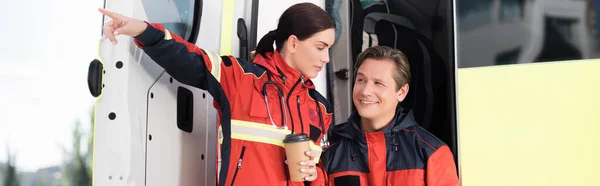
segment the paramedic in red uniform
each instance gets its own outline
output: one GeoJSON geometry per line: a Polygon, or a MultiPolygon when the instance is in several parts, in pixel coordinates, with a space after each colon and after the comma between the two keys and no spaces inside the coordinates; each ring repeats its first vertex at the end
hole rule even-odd
{"type": "Polygon", "coordinates": [[[221,146],[222,168],[219,174],[219,185],[249,185],[289,186],[304,185],[305,182],[289,182],[282,139],[287,133],[306,133],[312,141],[311,151],[305,153],[311,160],[303,162],[306,184],[316,185],[323,182],[324,177],[317,176],[323,171],[315,165],[320,156],[321,145],[332,118],[332,112],[325,98],[315,90],[315,86],[310,78],[314,78],[329,61],[329,48],[333,44],[335,23],[325,10],[313,4],[307,3],[299,3],[289,8],[281,15],[276,30],[271,31],[261,39],[256,49],[256,53],[251,63],[231,56],[220,56],[189,43],[160,24],[144,22],[123,16],[103,9],[99,9],[104,15],[113,18],[105,24],[104,34],[116,45],[116,35],[125,35],[134,37],[134,43],[178,81],[208,91],[215,99],[215,107],[219,112],[219,128],[222,132],[221,146]]]}
{"type": "Polygon", "coordinates": [[[322,164],[327,175],[327,185],[336,186],[452,186],[459,185],[453,156],[447,145],[418,125],[414,119],[412,111],[401,108],[399,104],[407,95],[411,76],[407,59],[402,52],[388,47],[376,46],[367,49],[359,55],[355,68],[355,78],[353,92],[353,102],[357,111],[350,116],[346,123],[334,126],[329,130],[331,146],[326,150],[321,158],[322,164]]]}

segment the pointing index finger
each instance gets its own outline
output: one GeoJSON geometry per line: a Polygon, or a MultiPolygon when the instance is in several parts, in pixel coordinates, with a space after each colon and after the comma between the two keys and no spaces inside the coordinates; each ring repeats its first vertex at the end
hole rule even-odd
{"type": "Polygon", "coordinates": [[[99,11],[103,14],[113,19],[118,19],[122,17],[118,14],[107,10],[102,8],[98,8],[99,11]]]}

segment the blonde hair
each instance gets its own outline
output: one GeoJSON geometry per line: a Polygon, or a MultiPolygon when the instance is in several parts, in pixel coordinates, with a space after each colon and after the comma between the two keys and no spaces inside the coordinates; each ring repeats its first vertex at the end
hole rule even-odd
{"type": "Polygon", "coordinates": [[[385,60],[389,60],[393,61],[396,68],[394,75],[394,79],[397,85],[397,91],[406,84],[410,84],[411,79],[410,66],[407,58],[405,54],[399,50],[390,47],[384,46],[375,46],[368,48],[359,54],[354,69],[355,69],[354,76],[355,78],[359,68],[366,59],[385,60]]]}

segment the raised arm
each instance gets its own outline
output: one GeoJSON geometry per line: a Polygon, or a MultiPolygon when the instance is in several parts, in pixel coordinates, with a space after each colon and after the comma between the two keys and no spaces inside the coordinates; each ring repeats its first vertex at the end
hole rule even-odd
{"type": "Polygon", "coordinates": [[[148,23],[144,32],[139,35],[134,37],[136,45],[144,50],[143,51],[159,65],[165,69],[169,74],[182,83],[207,90],[203,82],[209,74],[214,74],[216,79],[219,75],[219,67],[212,64],[218,65],[221,60],[219,56],[206,51],[184,40],[179,36],[167,30],[160,24],[152,24],[148,23]]]}
{"type": "Polygon", "coordinates": [[[108,38],[115,44],[117,43],[116,36],[121,35],[126,35],[135,38],[134,42],[140,48],[159,65],[165,69],[169,74],[182,83],[207,90],[207,79],[211,75],[222,85],[225,92],[227,93],[236,91],[230,89],[235,88],[243,73],[243,69],[235,67],[232,63],[237,63],[240,68],[246,62],[240,62],[235,58],[231,56],[220,56],[212,52],[203,50],[194,44],[187,42],[178,35],[171,32],[165,28],[161,24],[153,23],[149,23],[131,18],[100,8],[99,11],[112,19],[104,25],[104,34],[108,38]]]}

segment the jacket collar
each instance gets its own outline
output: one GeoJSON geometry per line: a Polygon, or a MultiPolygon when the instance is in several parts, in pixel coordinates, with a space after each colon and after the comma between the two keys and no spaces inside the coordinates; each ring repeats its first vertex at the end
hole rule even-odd
{"type": "Polygon", "coordinates": [[[314,83],[309,79],[311,78],[306,77],[299,72],[288,65],[278,51],[273,52],[269,52],[264,55],[257,54],[255,58],[254,63],[263,67],[270,72],[272,76],[277,77],[272,80],[277,82],[289,90],[298,82],[298,85],[293,89],[302,90],[297,88],[302,86],[313,89],[315,88],[314,83]]]}
{"type": "MultiPolygon", "coordinates": [[[[414,125],[418,125],[414,118],[413,110],[407,110],[403,109],[399,104],[396,109],[396,113],[393,119],[389,125],[385,127],[382,131],[386,137],[391,136],[403,129],[414,125]]],[[[330,134],[334,138],[342,137],[346,138],[353,139],[363,134],[360,125],[361,118],[357,111],[354,111],[349,118],[347,122],[331,129],[330,134]]]]}

